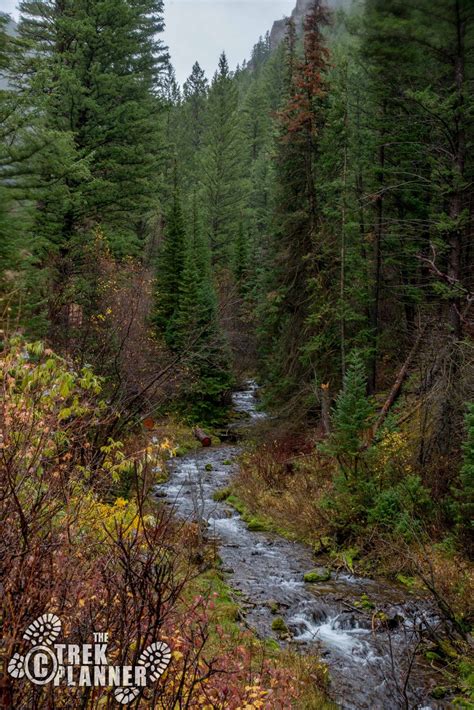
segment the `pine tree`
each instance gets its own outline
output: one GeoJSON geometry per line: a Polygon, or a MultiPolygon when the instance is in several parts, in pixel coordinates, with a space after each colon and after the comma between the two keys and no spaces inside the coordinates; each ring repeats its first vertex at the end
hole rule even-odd
{"type": "MultiPolygon", "coordinates": [[[[314,331],[325,338],[331,326],[315,314],[316,300],[326,298],[329,290],[326,286],[328,260],[324,242],[321,237],[315,170],[321,129],[324,121],[324,98],[327,92],[324,75],[327,70],[328,54],[322,32],[328,21],[327,15],[321,3],[317,0],[311,7],[305,22],[304,57],[298,61],[295,52],[295,28],[290,22],[287,40],[287,99],[279,115],[280,133],[277,144],[274,248],[275,254],[270,280],[265,322],[264,355],[266,362],[266,372],[273,384],[273,394],[285,398],[296,393],[302,385],[313,377],[315,362],[321,371],[325,367],[318,355],[330,353],[328,349],[310,342],[314,331]]],[[[327,381],[325,372],[320,372],[320,381],[327,381]]]]}
{"type": "Polygon", "coordinates": [[[93,296],[87,284],[85,253],[93,243],[95,230],[100,224],[117,254],[134,254],[139,248],[144,215],[154,201],[157,182],[159,141],[155,87],[166,56],[157,35],[163,30],[160,0],[148,0],[90,3],[80,0],[21,2],[20,38],[25,48],[15,65],[16,87],[20,100],[29,101],[34,111],[41,115],[45,134],[49,135],[45,150],[37,153],[31,169],[45,188],[36,198],[34,258],[48,281],[46,298],[53,336],[67,339],[67,324],[62,317],[70,302],[82,302],[86,313],[93,308],[93,296]]]}
{"type": "Polygon", "coordinates": [[[227,397],[232,384],[229,351],[218,321],[217,298],[212,280],[211,255],[205,237],[202,233],[195,203],[194,204],[191,234],[185,240],[184,262],[179,282],[177,302],[167,330],[172,348],[183,353],[183,363],[186,367],[191,382],[186,385],[187,414],[191,419],[202,420],[218,420],[225,413],[227,397]]]}
{"type": "Polygon", "coordinates": [[[198,62],[195,62],[192,68],[192,72],[184,84],[183,91],[185,104],[184,109],[184,114],[182,119],[186,126],[186,133],[192,150],[191,155],[195,159],[202,147],[205,128],[206,102],[209,87],[207,79],[198,62]]]}
{"type": "Polygon", "coordinates": [[[244,280],[247,274],[249,263],[249,244],[248,237],[243,221],[240,221],[239,228],[235,248],[234,274],[237,282],[239,283],[241,290],[244,286],[244,280]]]}
{"type": "Polygon", "coordinates": [[[186,251],[186,238],[180,198],[176,184],[172,200],[166,220],[164,239],[158,256],[156,305],[155,322],[158,330],[165,334],[168,344],[173,347],[175,343],[176,334],[174,321],[179,303],[179,292],[184,270],[186,251]]]}
{"type": "Polygon", "coordinates": [[[327,450],[338,459],[346,475],[350,472],[352,476],[357,476],[358,470],[358,465],[362,452],[364,440],[364,436],[372,422],[374,414],[374,408],[367,396],[367,378],[364,365],[358,353],[354,352],[348,360],[348,368],[344,378],[343,387],[336,400],[332,418],[332,433],[328,441],[327,450]]]}
{"type": "Polygon", "coordinates": [[[202,162],[202,178],[206,225],[213,252],[220,260],[231,259],[235,238],[237,234],[242,197],[240,149],[240,133],[237,110],[238,106],[237,88],[231,76],[225,54],[219,58],[219,67],[214,77],[209,93],[205,146],[202,162]]]}
{"type": "Polygon", "coordinates": [[[372,344],[369,385],[373,392],[377,384],[378,341],[386,324],[382,322],[382,312],[385,296],[383,283],[396,279],[399,298],[404,307],[397,320],[402,323],[406,318],[406,330],[413,330],[417,303],[413,286],[418,280],[419,265],[415,255],[425,248],[426,230],[419,227],[426,223],[428,199],[426,193],[427,163],[420,152],[425,126],[416,109],[407,99],[407,88],[416,85],[423,57],[413,44],[405,41],[405,51],[400,53],[400,44],[411,32],[411,5],[397,1],[368,0],[365,10],[362,55],[369,71],[366,95],[373,107],[367,120],[372,135],[368,147],[372,151],[371,160],[365,175],[366,190],[371,192],[373,209],[368,215],[372,235],[372,253],[368,255],[371,266],[369,281],[371,288],[369,315],[372,344]],[[398,275],[393,269],[397,261],[398,275]]]}
{"type": "Polygon", "coordinates": [[[163,30],[161,1],[144,0],[130,5],[124,1],[97,3],[74,2],[53,3],[47,2],[21,2],[20,36],[32,43],[32,55],[25,60],[24,72],[19,79],[26,90],[42,91],[48,84],[50,96],[47,107],[50,124],[59,130],[73,132],[79,160],[88,160],[92,151],[95,159],[90,163],[91,177],[78,186],[83,193],[78,214],[73,216],[75,222],[94,219],[128,232],[142,213],[147,199],[153,195],[156,165],[157,137],[156,103],[153,97],[153,90],[165,58],[157,33],[163,30]],[[28,71],[30,63],[40,78],[37,86],[31,84],[28,71]]]}
{"type": "Polygon", "coordinates": [[[404,347],[409,349],[421,314],[435,314],[446,345],[444,356],[450,373],[442,387],[446,394],[440,408],[431,407],[425,418],[429,423],[426,434],[433,444],[447,453],[459,444],[460,412],[463,399],[458,384],[463,378],[458,357],[464,332],[462,313],[469,287],[467,278],[469,253],[468,185],[473,173],[473,164],[466,147],[473,134],[468,116],[472,108],[470,47],[474,46],[474,7],[466,1],[405,3],[390,1],[371,0],[366,4],[363,56],[370,70],[369,94],[374,106],[371,123],[376,170],[366,174],[367,189],[373,197],[373,266],[371,310],[371,324],[374,341],[370,383],[372,389],[376,386],[377,341],[382,333],[386,339],[391,323],[383,321],[382,313],[388,313],[399,334],[402,322],[406,333],[404,347]],[[390,284],[390,293],[384,292],[383,283],[390,284]],[[402,40],[406,51],[399,52],[402,40]]]}

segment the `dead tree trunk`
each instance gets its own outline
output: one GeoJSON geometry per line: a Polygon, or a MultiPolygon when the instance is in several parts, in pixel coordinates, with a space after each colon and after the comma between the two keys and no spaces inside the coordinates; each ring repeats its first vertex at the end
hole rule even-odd
{"type": "Polygon", "coordinates": [[[390,410],[398,398],[403,384],[407,376],[409,368],[419,348],[428,325],[425,325],[420,332],[401,369],[387,399],[384,404],[379,416],[374,426],[371,437],[371,441],[373,441],[384,422],[390,410]]]}
{"type": "Polygon", "coordinates": [[[201,429],[197,427],[193,430],[193,433],[196,439],[200,441],[203,447],[210,447],[212,443],[211,437],[207,434],[201,429]]]}

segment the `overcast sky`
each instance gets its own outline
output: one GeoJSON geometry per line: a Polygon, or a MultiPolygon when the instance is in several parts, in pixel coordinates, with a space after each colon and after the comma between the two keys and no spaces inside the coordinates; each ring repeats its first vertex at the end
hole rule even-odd
{"type": "MultiPolygon", "coordinates": [[[[252,47],[261,35],[271,28],[273,21],[289,14],[295,5],[295,0],[165,0],[165,11],[166,29],[164,40],[169,46],[178,81],[182,83],[189,74],[193,63],[198,60],[210,79],[215,71],[220,53],[225,50],[232,68],[249,56],[252,47]]],[[[18,0],[0,0],[0,9],[11,14],[16,18],[18,14],[15,9],[18,0]]]]}

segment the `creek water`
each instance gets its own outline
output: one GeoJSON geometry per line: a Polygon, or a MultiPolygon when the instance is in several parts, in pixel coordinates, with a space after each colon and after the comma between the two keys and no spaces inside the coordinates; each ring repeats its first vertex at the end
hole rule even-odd
{"type": "MultiPolygon", "coordinates": [[[[250,531],[238,513],[225,502],[216,502],[213,497],[215,491],[228,485],[238,466],[238,457],[243,449],[237,445],[222,445],[215,448],[202,448],[181,458],[173,459],[169,465],[169,480],[157,487],[156,494],[174,507],[177,514],[187,519],[205,521],[209,535],[216,538],[228,584],[240,593],[247,622],[262,639],[272,637],[280,643],[296,645],[303,652],[317,648],[328,666],[331,678],[330,691],[334,700],[341,708],[394,710],[400,708],[426,710],[451,707],[447,701],[430,699],[429,687],[437,684],[433,672],[417,657],[413,660],[419,632],[425,625],[437,625],[436,616],[428,601],[389,584],[344,573],[332,574],[330,581],[309,584],[304,582],[304,574],[317,566],[311,549],[271,533],[250,531]],[[368,604],[385,613],[392,629],[373,627],[373,613],[368,604]],[[277,616],[283,619],[289,631],[289,639],[282,641],[272,629],[272,623],[277,616]]],[[[250,381],[243,390],[234,394],[234,408],[251,423],[265,416],[257,410],[256,384],[250,381]]]]}

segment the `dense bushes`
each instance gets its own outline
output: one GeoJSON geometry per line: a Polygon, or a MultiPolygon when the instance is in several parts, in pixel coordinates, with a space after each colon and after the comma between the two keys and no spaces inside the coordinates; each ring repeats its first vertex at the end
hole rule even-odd
{"type": "Polygon", "coordinates": [[[147,500],[152,471],[163,458],[170,443],[163,441],[127,457],[122,442],[103,439],[103,431],[111,412],[101,397],[101,382],[88,367],[78,371],[39,343],[30,344],[17,337],[4,345],[0,355],[0,559],[2,586],[1,614],[2,622],[4,679],[1,690],[3,707],[102,707],[111,701],[109,688],[96,688],[93,695],[85,687],[39,686],[11,678],[5,671],[13,653],[27,649],[22,634],[29,623],[46,612],[59,615],[68,642],[91,643],[95,630],[110,633],[110,659],[117,664],[135,664],[141,651],[153,641],[164,640],[172,647],[172,667],[166,679],[143,692],[140,707],[243,707],[281,707],[299,693],[288,672],[258,657],[243,637],[231,638],[226,630],[213,623],[213,596],[195,592],[193,556],[197,541],[194,527],[176,523],[164,507],[152,506],[147,500]],[[125,478],[133,477],[128,498],[115,497],[125,478]]]}

